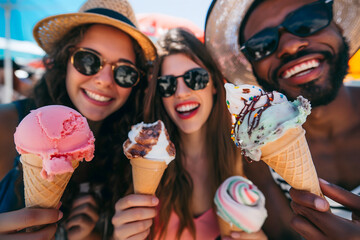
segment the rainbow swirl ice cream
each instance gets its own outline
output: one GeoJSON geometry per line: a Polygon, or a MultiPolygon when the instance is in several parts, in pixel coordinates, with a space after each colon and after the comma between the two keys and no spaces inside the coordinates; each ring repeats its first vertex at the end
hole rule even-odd
{"type": "Polygon", "coordinates": [[[261,191],[249,180],[239,176],[232,176],[224,181],[217,190],[214,199],[217,210],[217,215],[230,225],[234,225],[239,229],[249,233],[259,231],[263,224],[267,216],[267,212],[265,208],[265,198],[261,191]]]}
{"type": "Polygon", "coordinates": [[[245,155],[255,161],[259,161],[262,154],[260,149],[267,143],[280,138],[287,130],[301,125],[306,121],[306,117],[311,113],[311,106],[308,100],[300,96],[293,102],[288,101],[285,95],[275,91],[271,92],[264,92],[261,88],[247,84],[236,86],[227,82],[225,85],[226,93],[226,100],[229,112],[233,115],[233,121],[234,125],[233,129],[232,138],[236,145],[242,148],[245,155]]]}

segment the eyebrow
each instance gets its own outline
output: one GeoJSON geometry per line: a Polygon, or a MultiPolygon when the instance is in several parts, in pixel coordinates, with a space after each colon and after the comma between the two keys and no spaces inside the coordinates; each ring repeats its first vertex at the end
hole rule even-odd
{"type": "Polygon", "coordinates": [[[127,59],[121,58],[119,58],[117,62],[124,62],[134,65],[136,64],[131,61],[127,59]]]}

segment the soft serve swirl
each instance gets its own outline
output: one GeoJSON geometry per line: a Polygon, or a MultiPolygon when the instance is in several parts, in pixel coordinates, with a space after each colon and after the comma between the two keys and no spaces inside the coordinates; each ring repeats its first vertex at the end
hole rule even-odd
{"type": "Polygon", "coordinates": [[[259,231],[267,216],[267,212],[265,208],[265,198],[261,191],[249,180],[239,176],[232,176],[224,181],[217,190],[214,199],[215,204],[217,208],[217,214],[227,222],[234,225],[240,229],[244,230],[246,232],[254,232],[259,231]]]}

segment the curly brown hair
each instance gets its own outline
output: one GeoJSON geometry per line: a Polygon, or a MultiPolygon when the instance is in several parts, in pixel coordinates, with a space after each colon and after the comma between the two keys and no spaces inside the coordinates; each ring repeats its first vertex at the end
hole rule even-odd
{"type": "MultiPolygon", "coordinates": [[[[126,102],[120,109],[104,119],[95,142],[95,158],[88,164],[92,164],[92,168],[97,169],[92,176],[88,176],[89,183],[104,183],[104,188],[102,192],[103,201],[103,205],[100,205],[100,209],[110,212],[109,216],[113,216],[115,203],[125,192],[128,188],[131,181],[130,175],[131,171],[129,164],[123,153],[122,146],[132,125],[142,120],[142,103],[141,101],[144,97],[144,93],[148,83],[146,75],[142,75],[140,82],[132,89],[131,93],[126,102]]],[[[33,97],[37,107],[55,104],[64,105],[76,109],[74,105],[71,101],[67,92],[65,83],[67,67],[71,52],[71,48],[75,46],[83,39],[84,35],[91,25],[91,24],[76,27],[70,31],[67,35],[54,45],[55,46],[43,60],[46,69],[45,73],[34,88],[33,97]]],[[[69,211],[73,198],[79,193],[79,185],[73,181],[70,180],[62,199],[62,209],[65,215],[69,211]]],[[[146,60],[142,50],[134,39],[133,44],[136,57],[136,65],[142,72],[147,73],[150,66],[146,60]]]]}

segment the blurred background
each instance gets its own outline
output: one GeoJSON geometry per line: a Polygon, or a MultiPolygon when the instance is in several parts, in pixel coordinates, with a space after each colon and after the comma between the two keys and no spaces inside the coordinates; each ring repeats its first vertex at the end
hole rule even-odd
{"type": "MultiPolygon", "coordinates": [[[[44,17],[63,13],[76,12],[85,0],[53,0],[49,1],[39,0],[0,0],[0,103],[10,102],[15,99],[26,97],[30,92],[32,87],[41,76],[44,70],[41,60],[44,54],[41,48],[37,46],[32,35],[32,30],[35,24],[44,17]]],[[[207,10],[212,0],[154,0],[150,1],[142,0],[129,0],[137,16],[140,29],[154,41],[169,29],[176,27],[183,27],[193,32],[202,42],[204,38],[204,27],[207,10]]],[[[346,79],[346,84],[360,86],[360,50],[350,61],[350,72],[346,79]]]]}

